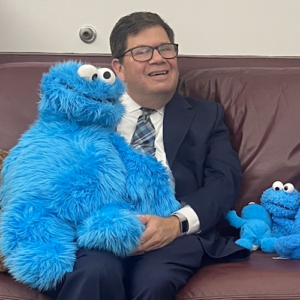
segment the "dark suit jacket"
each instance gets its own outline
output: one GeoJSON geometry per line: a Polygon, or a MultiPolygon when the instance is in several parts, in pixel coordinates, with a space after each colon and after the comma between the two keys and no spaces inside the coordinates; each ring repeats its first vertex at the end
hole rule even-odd
{"type": "Polygon", "coordinates": [[[164,145],[167,159],[175,180],[175,189],[177,199],[186,203],[194,209],[200,221],[200,236],[202,244],[207,254],[214,258],[221,258],[238,252],[236,257],[249,255],[249,251],[242,248],[233,242],[219,236],[215,229],[216,224],[223,219],[228,210],[232,208],[236,200],[241,177],[240,163],[237,155],[232,149],[229,138],[229,133],[223,121],[223,107],[217,102],[190,98],[184,98],[176,93],[165,108],[163,129],[164,145]]]}

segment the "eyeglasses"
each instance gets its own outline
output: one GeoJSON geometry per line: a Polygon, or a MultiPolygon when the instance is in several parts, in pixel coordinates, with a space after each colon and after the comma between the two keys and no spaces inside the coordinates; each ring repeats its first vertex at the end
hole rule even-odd
{"type": "Polygon", "coordinates": [[[135,61],[142,62],[148,61],[152,59],[155,48],[164,59],[170,59],[174,58],[178,56],[178,44],[170,43],[165,43],[155,47],[147,46],[140,46],[129,49],[120,56],[117,58],[119,59],[126,55],[129,52],[131,52],[132,57],[135,61]]]}

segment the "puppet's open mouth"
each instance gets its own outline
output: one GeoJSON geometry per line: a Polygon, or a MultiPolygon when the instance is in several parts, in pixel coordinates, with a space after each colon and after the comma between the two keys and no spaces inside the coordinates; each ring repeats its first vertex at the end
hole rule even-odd
{"type": "Polygon", "coordinates": [[[108,98],[104,100],[102,99],[97,99],[89,96],[85,94],[82,94],[82,95],[91,100],[96,101],[101,103],[106,102],[113,103],[113,99],[108,98]]]}
{"type": "Polygon", "coordinates": [[[288,207],[283,205],[284,204],[276,203],[271,203],[276,207],[278,207],[282,209],[289,210],[287,211],[292,211],[292,209],[288,207]]]}
{"type": "MultiPolygon", "coordinates": [[[[99,99],[95,98],[83,93],[78,92],[78,94],[82,95],[83,96],[88,99],[102,103],[105,102],[114,103],[114,99],[109,98],[103,99],[99,99]]],[[[67,89],[75,91],[75,89],[67,85],[66,88],[67,89]]]]}

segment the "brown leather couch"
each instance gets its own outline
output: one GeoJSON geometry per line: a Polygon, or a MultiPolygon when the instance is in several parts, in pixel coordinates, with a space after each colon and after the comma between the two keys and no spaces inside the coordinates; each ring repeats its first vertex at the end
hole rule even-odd
{"type": "MultiPolygon", "coordinates": [[[[239,155],[243,171],[243,179],[239,196],[235,208],[239,213],[243,206],[252,201],[259,203],[262,192],[271,186],[274,181],[279,180],[285,183],[289,182],[300,188],[300,59],[236,58],[223,58],[179,57],[179,64],[181,76],[178,91],[182,94],[221,102],[225,110],[225,121],[230,131],[232,144],[239,155]]],[[[252,253],[249,260],[241,262],[209,264],[199,270],[178,293],[177,300],[264,299],[300,299],[300,261],[272,259],[277,255],[267,254],[257,251],[252,253]]],[[[35,55],[31,56],[21,55],[0,55],[0,149],[8,150],[16,144],[19,137],[33,121],[36,115],[36,104],[39,99],[38,88],[42,73],[47,71],[50,65],[55,61],[70,59],[79,59],[103,66],[109,66],[110,57],[35,55]]],[[[19,283],[15,282],[8,273],[0,273],[0,299],[21,300],[46,300],[47,298],[19,283]]],[[[238,231],[232,229],[225,221],[218,226],[222,234],[231,235],[238,235],[238,231]]]]}

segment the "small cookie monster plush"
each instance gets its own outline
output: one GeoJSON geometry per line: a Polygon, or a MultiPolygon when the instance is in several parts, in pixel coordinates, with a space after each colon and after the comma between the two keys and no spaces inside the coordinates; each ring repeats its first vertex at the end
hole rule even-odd
{"type": "Polygon", "coordinates": [[[169,179],[170,175],[162,165],[153,157],[139,153],[114,131],[125,110],[118,98],[124,93],[124,85],[111,70],[70,61],[55,65],[43,77],[41,83],[41,99],[38,105],[38,118],[10,152],[3,164],[1,193],[0,250],[5,258],[4,262],[15,279],[39,290],[48,290],[60,282],[65,274],[73,270],[76,250],[80,247],[108,251],[122,257],[130,255],[139,244],[144,226],[136,215],[141,214],[151,214],[161,216],[168,216],[180,207],[174,196],[174,191],[169,179]]]}
{"type": "Polygon", "coordinates": [[[267,204],[266,208],[273,212],[273,217],[276,233],[279,237],[275,243],[274,247],[277,254],[284,258],[293,259],[300,259],[300,193],[295,189],[293,185],[289,183],[284,185],[280,182],[275,182],[273,185],[274,192],[269,191],[264,200],[267,204]]]}
{"type": "Polygon", "coordinates": [[[300,206],[300,193],[294,188],[293,184],[289,183],[284,184],[280,181],[275,181],[272,186],[272,187],[264,191],[260,199],[261,204],[267,211],[270,215],[272,220],[272,228],[271,226],[272,235],[278,237],[285,236],[294,233],[295,218],[300,206]]]}
{"type": "Polygon", "coordinates": [[[271,220],[270,216],[263,206],[251,202],[241,210],[241,217],[237,216],[236,211],[232,210],[228,212],[225,218],[229,223],[232,226],[236,228],[240,228],[240,238],[235,242],[239,245],[251,251],[259,248],[263,251],[269,253],[275,252],[274,245],[276,238],[271,236],[271,220]]]}

